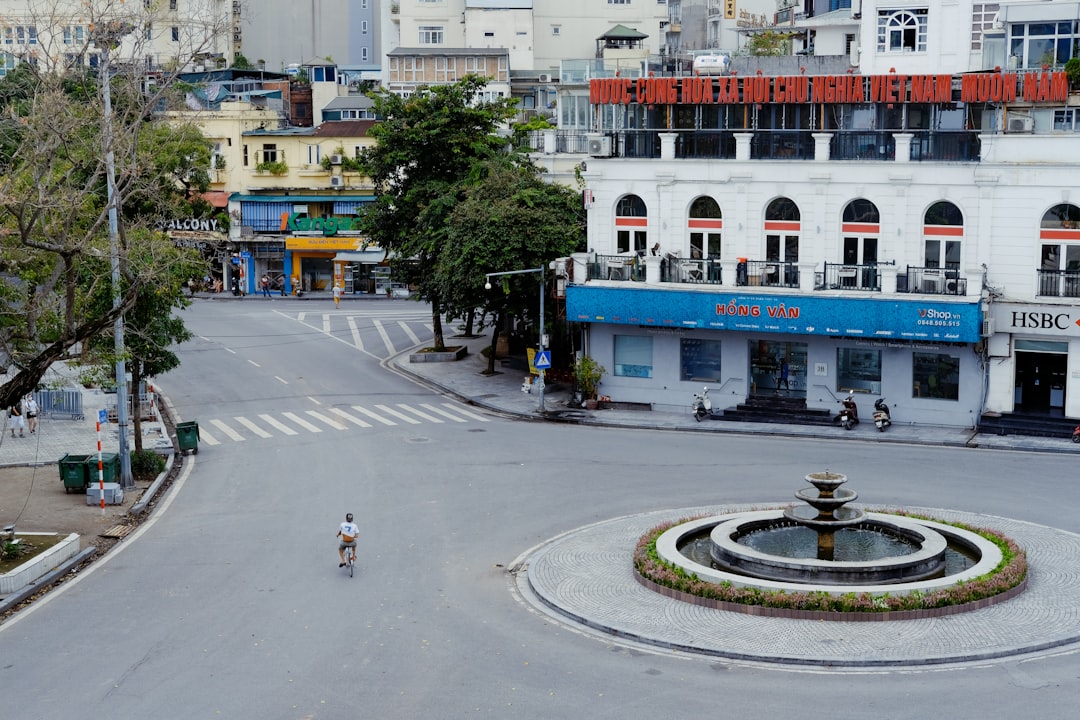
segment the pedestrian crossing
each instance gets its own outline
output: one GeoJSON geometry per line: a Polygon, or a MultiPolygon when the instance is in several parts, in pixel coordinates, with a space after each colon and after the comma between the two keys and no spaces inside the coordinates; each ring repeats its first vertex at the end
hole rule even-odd
{"type": "Polygon", "coordinates": [[[404,350],[430,341],[434,335],[430,312],[420,311],[406,313],[399,311],[392,315],[359,314],[339,311],[319,313],[299,312],[292,316],[298,322],[317,331],[340,340],[374,357],[384,359],[404,350]]]}
{"type": "Polygon", "coordinates": [[[199,444],[216,446],[224,443],[329,432],[345,432],[358,429],[411,426],[430,424],[453,426],[472,422],[485,423],[492,421],[460,404],[448,402],[422,402],[414,403],[375,404],[369,407],[361,405],[325,408],[300,412],[285,411],[275,414],[259,414],[254,417],[240,416],[199,420],[199,444]]]}

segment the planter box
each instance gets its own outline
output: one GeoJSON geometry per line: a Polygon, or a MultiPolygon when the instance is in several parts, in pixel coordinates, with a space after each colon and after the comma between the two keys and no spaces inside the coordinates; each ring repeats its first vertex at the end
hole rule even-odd
{"type": "MultiPolygon", "coordinates": [[[[6,595],[15,592],[32,583],[79,552],[79,535],[73,533],[57,544],[40,554],[27,561],[13,570],[0,576],[0,595],[6,595]]],[[[51,535],[55,533],[17,533],[22,536],[45,535],[51,535]]]]}
{"type": "Polygon", "coordinates": [[[409,358],[410,363],[437,362],[447,362],[460,360],[468,354],[468,350],[467,346],[460,346],[456,347],[448,347],[445,351],[439,352],[430,351],[428,352],[419,352],[411,354],[409,358]]]}

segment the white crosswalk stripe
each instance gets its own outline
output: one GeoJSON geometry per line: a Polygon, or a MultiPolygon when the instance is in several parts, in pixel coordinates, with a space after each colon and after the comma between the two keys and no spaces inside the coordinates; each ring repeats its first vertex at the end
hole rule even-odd
{"type": "Polygon", "coordinates": [[[284,424],[267,414],[260,414],[259,417],[274,428],[287,435],[297,435],[298,433],[290,427],[284,424]]]}
{"type": "Polygon", "coordinates": [[[445,421],[411,407],[406,404],[397,404],[398,407],[406,411],[411,412],[425,420],[438,424],[444,424],[445,421]]]}
{"type": "Polygon", "coordinates": [[[305,420],[294,413],[290,412],[284,412],[283,415],[296,424],[313,433],[321,433],[323,429],[305,420]]]}
{"type": "Polygon", "coordinates": [[[347,430],[346,426],[329,417],[324,414],[317,411],[307,410],[306,414],[335,429],[340,430],[347,430]]]}
{"type": "Polygon", "coordinates": [[[392,355],[396,353],[396,349],[391,340],[381,320],[375,319],[373,321],[373,325],[378,332],[389,354],[392,355]]]}
{"type": "Polygon", "coordinates": [[[263,413],[254,418],[236,416],[226,419],[211,419],[201,424],[199,443],[216,447],[226,440],[241,442],[254,437],[265,439],[301,434],[297,428],[318,434],[328,428],[340,431],[374,428],[373,422],[388,427],[396,427],[405,424],[409,425],[480,422],[490,422],[491,419],[476,413],[457,403],[447,402],[437,404],[420,402],[415,404],[403,403],[374,405],[372,409],[355,404],[346,409],[336,407],[298,412],[282,412],[276,415],[263,413]],[[207,430],[214,426],[216,435],[207,430]]]}
{"type": "Polygon", "coordinates": [[[398,324],[402,329],[409,337],[414,345],[419,345],[421,342],[417,335],[416,335],[405,321],[398,321],[398,324]]]}
{"type": "Polygon", "coordinates": [[[228,438],[234,441],[243,441],[245,438],[239,434],[221,420],[214,419],[210,422],[221,430],[228,438]]]}
{"type": "Polygon", "coordinates": [[[346,319],[355,345],[359,350],[364,350],[364,345],[356,322],[356,318],[351,316],[346,319]]]}
{"type": "Polygon", "coordinates": [[[244,417],[234,417],[234,419],[256,435],[263,438],[268,438],[273,436],[248,419],[244,417]]]}
{"type": "Polygon", "coordinates": [[[421,424],[420,421],[406,415],[393,409],[386,405],[376,405],[375,407],[379,410],[410,424],[415,424],[413,425],[421,424]]]}

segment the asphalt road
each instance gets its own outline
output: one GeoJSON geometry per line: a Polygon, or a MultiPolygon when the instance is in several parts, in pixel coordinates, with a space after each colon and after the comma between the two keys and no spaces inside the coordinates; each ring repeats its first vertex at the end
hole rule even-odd
{"type": "MultiPolygon", "coordinates": [[[[427,330],[423,309],[356,304],[334,313],[297,301],[256,302],[197,302],[186,318],[198,338],[180,349],[184,365],[159,382],[182,419],[198,419],[219,444],[204,443],[160,513],[103,563],[0,628],[0,688],[5,716],[15,718],[467,718],[636,718],[701,716],[879,718],[1071,716],[1080,695],[1080,660],[1072,653],[943,669],[870,671],[800,670],[732,663],[634,647],[613,638],[597,638],[539,612],[517,597],[505,568],[532,546],[586,524],[639,512],[717,503],[774,503],[789,500],[807,472],[827,468],[846,473],[861,502],[961,508],[1080,532],[1072,456],[787,439],[687,434],[529,423],[452,409],[453,403],[380,367],[378,360],[427,330]],[[334,533],[345,511],[353,511],[364,532],[356,578],[338,570],[334,533]],[[227,441],[226,428],[239,432],[252,423],[300,428],[289,414],[320,429],[227,441]],[[358,408],[388,417],[380,406],[414,419],[381,424],[358,408]],[[431,422],[432,407],[460,418],[431,422]]],[[[881,632],[904,633],[904,623],[887,623],[881,632]]]]}

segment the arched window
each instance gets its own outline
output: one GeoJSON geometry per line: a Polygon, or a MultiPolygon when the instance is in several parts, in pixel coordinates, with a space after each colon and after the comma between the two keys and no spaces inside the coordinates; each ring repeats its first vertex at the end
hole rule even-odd
{"type": "Polygon", "coordinates": [[[801,226],[801,216],[798,206],[788,197],[779,197],[771,201],[766,207],[764,227],[765,231],[765,246],[766,260],[785,264],[783,272],[770,272],[772,266],[766,266],[761,283],[797,287],[799,283],[798,270],[795,264],[799,259],[799,242],[801,226]]]}
{"type": "Polygon", "coordinates": [[[899,10],[885,9],[878,10],[877,39],[877,48],[879,53],[905,52],[925,52],[927,47],[927,28],[928,10],[924,9],[899,10]]]}
{"type": "Polygon", "coordinates": [[[644,255],[647,245],[647,209],[643,200],[635,195],[626,195],[617,202],[615,224],[618,253],[636,252],[644,255]]]}
{"type": "Polygon", "coordinates": [[[1080,206],[1069,203],[1063,203],[1051,207],[1043,216],[1040,224],[1041,260],[1039,279],[1039,294],[1047,296],[1065,296],[1076,297],[1079,293],[1075,290],[1080,280],[1080,206]]]}
{"type": "Polygon", "coordinates": [[[958,269],[960,264],[961,243],[964,233],[963,214],[955,204],[947,201],[940,201],[931,205],[924,214],[923,228],[924,244],[924,267],[929,268],[941,268],[958,269]]]}
{"type": "Polygon", "coordinates": [[[841,261],[844,266],[862,266],[862,271],[853,273],[849,270],[840,278],[842,286],[873,290],[880,289],[876,267],[878,260],[878,248],[881,231],[880,224],[880,214],[875,204],[868,200],[860,198],[853,200],[846,205],[842,214],[842,256],[841,261]]]}
{"type": "Polygon", "coordinates": [[[722,214],[719,206],[713,198],[706,196],[702,196],[695,199],[691,205],[689,213],[688,227],[690,240],[690,258],[701,258],[720,259],[721,245],[722,214]]]}

